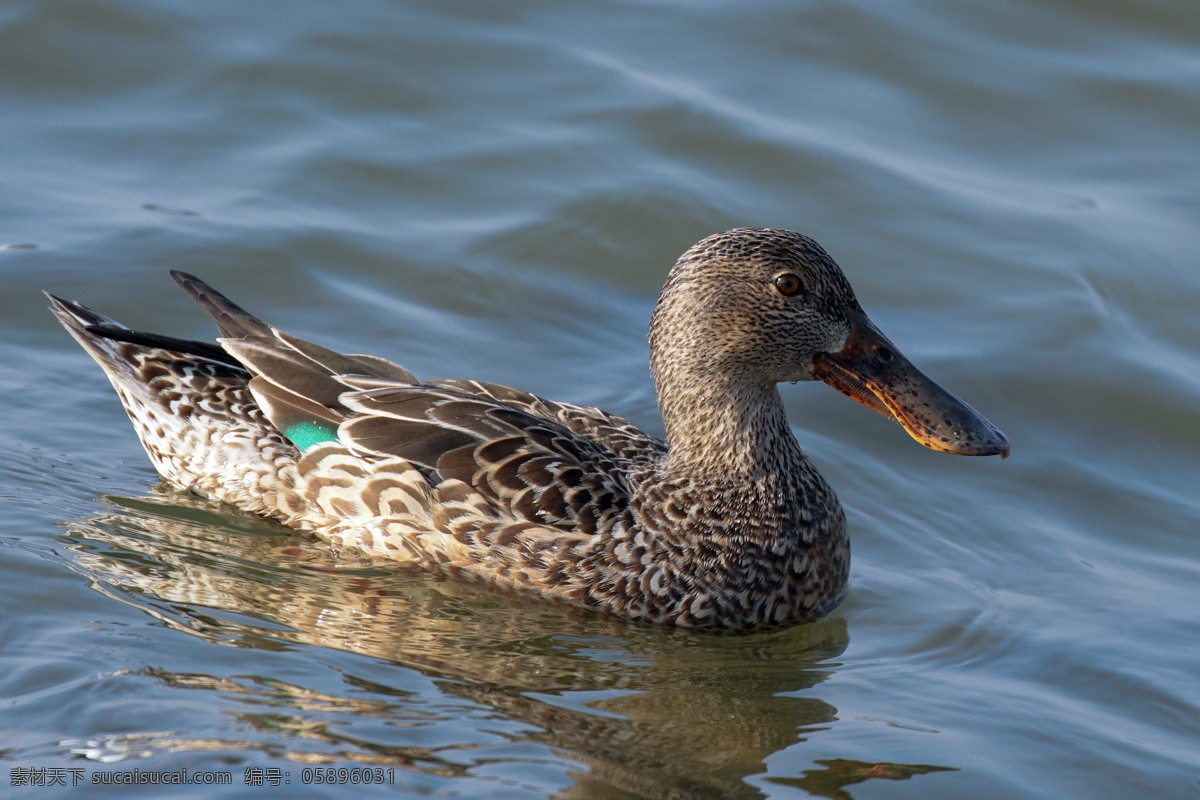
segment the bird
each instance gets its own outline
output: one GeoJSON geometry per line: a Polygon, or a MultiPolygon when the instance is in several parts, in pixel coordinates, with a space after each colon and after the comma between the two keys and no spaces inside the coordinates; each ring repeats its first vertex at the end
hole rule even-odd
{"type": "Polygon", "coordinates": [[[173,270],[170,275],[214,320],[221,336],[209,343],[137,331],[75,302],[47,293],[56,317],[108,375],[153,465],[166,482],[323,539],[335,551],[354,551],[398,567],[423,568],[644,623],[739,632],[772,628],[826,617],[847,594],[850,554],[846,516],[837,496],[799,445],[788,422],[778,383],[819,380],[896,422],[918,443],[947,454],[1008,456],[1009,440],[987,419],[918,370],[868,318],[840,267],[815,240],[792,230],[737,228],[705,237],[678,257],[658,297],[649,326],[650,368],[666,437],[651,436],[630,421],[595,408],[553,401],[508,386],[468,379],[421,380],[404,367],[377,356],[338,353],[268,325],[193,275],[173,270]]]}

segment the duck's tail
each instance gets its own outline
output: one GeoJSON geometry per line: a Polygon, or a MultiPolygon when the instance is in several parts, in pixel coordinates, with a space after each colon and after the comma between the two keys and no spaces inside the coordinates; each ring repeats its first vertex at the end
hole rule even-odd
{"type": "Polygon", "coordinates": [[[278,460],[291,461],[297,454],[295,448],[267,421],[248,389],[251,373],[234,357],[215,344],[135,331],[81,304],[46,293],[56,317],[105,372],[120,399],[149,458],[161,476],[174,485],[234,503],[253,512],[270,513],[275,502],[269,497],[279,479],[278,460]]]}
{"type": "Polygon", "coordinates": [[[112,379],[114,372],[125,375],[131,363],[119,344],[123,343],[190,356],[245,371],[239,362],[215,344],[132,330],[118,322],[78,302],[66,300],[48,292],[43,292],[51,303],[51,310],[66,329],[102,367],[112,379]]]}

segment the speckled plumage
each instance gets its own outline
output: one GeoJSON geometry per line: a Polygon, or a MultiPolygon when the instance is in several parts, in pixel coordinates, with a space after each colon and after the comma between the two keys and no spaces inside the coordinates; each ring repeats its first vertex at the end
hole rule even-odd
{"type": "Polygon", "coordinates": [[[845,594],[850,554],[844,512],[834,493],[800,449],[788,425],[776,383],[821,378],[875,409],[896,417],[924,444],[954,452],[1007,453],[1003,437],[967,407],[945,406],[936,422],[911,422],[888,405],[887,378],[899,355],[885,339],[872,339],[874,366],[851,380],[829,365],[856,346],[865,318],[843,273],[816,243],[800,234],[766,229],[740,229],[706,238],[680,257],[661,292],[650,327],[651,365],[668,438],[664,443],[624,420],[595,409],[553,402],[507,387],[471,381],[423,381],[383,358],[337,354],[269,327],[191,275],[172,273],[219,325],[219,346],[132,331],[76,303],[51,298],[60,321],[108,373],[154,465],[167,481],[377,558],[427,566],[639,620],[678,625],[741,630],[819,617],[833,608],[845,594]]]}

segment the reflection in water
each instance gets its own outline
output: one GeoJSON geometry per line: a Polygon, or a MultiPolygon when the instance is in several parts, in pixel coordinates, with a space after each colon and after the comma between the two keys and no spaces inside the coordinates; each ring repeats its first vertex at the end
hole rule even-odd
{"type": "MultiPolygon", "coordinates": [[[[167,490],[142,499],[106,498],[121,511],[75,523],[66,535],[78,569],[104,595],[142,610],[170,628],[213,643],[278,652],[313,645],[380,659],[420,674],[396,670],[397,687],[342,670],[339,691],[320,690],[269,676],[219,676],[146,667],[139,674],[181,691],[211,692],[237,707],[237,738],[213,740],[150,732],[66,744],[75,752],[100,761],[180,751],[259,751],[300,763],[355,762],[448,777],[466,776],[481,763],[460,743],[432,745],[420,735],[428,725],[457,716],[517,743],[548,746],[575,782],[558,797],[761,797],[745,778],[766,772],[765,759],[836,719],[836,709],[811,696],[794,696],[821,683],[848,641],[843,621],[833,620],[768,634],[718,636],[638,626],[499,592],[333,556],[326,546],[206,501],[167,490]]],[[[941,767],[830,761],[798,778],[769,778],[822,797],[849,797],[842,787],[874,777],[900,779],[941,767]]]]}
{"type": "Polygon", "coordinates": [[[846,786],[877,778],[904,780],[917,775],[941,771],[950,771],[954,768],[925,765],[909,765],[889,763],[868,763],[843,759],[817,760],[825,768],[806,771],[803,777],[795,779],[781,778],[770,779],[772,783],[802,788],[814,797],[829,798],[833,800],[851,800],[851,795],[845,790],[846,786]]]}

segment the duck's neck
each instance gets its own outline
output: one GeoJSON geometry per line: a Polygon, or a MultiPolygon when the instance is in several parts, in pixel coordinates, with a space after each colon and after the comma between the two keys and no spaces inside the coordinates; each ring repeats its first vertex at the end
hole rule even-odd
{"type": "Polygon", "coordinates": [[[692,369],[684,362],[673,362],[669,368],[654,370],[670,450],[662,468],[674,474],[715,479],[726,477],[733,481],[754,480],[768,476],[786,474],[802,465],[804,458],[788,424],[781,398],[776,387],[713,372],[710,368],[692,369]]]}

